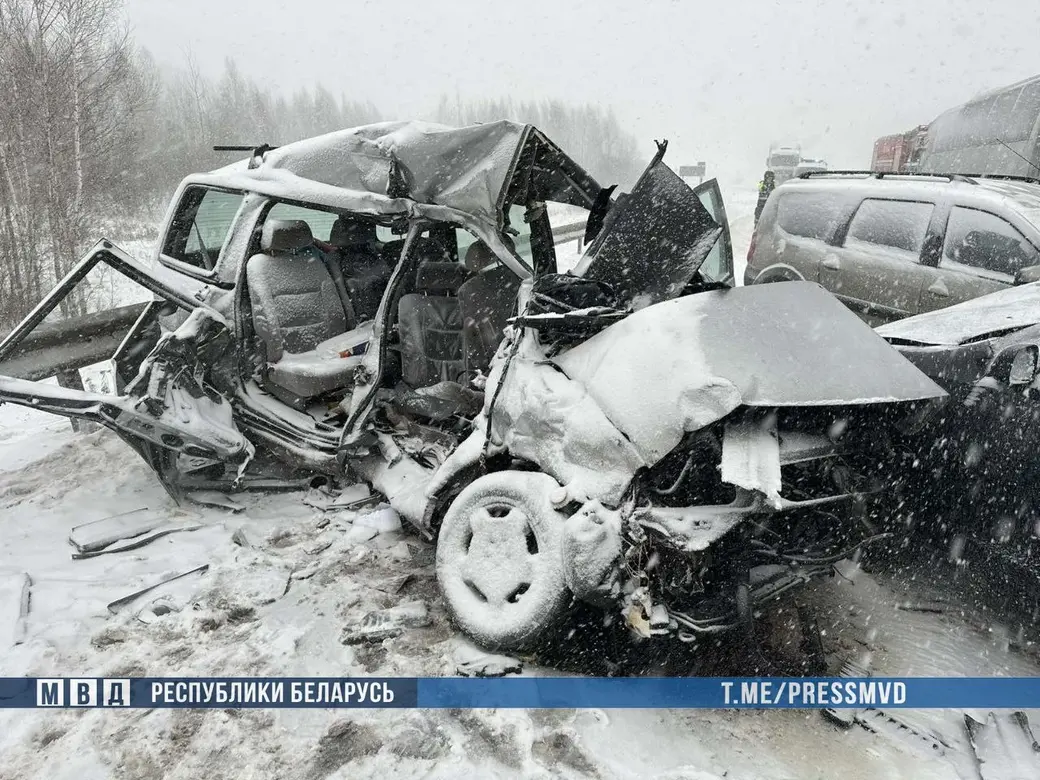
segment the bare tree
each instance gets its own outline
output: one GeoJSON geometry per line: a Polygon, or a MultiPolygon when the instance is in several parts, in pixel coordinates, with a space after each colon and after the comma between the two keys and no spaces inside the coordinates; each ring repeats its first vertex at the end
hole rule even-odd
{"type": "MultiPolygon", "coordinates": [[[[96,200],[115,191],[136,155],[137,118],[151,101],[153,85],[140,78],[136,55],[122,19],[120,0],[0,0],[0,136],[3,140],[0,165],[4,196],[0,203],[0,254],[5,260],[0,266],[0,321],[8,325],[29,309],[43,288],[65,274],[90,241],[89,216],[100,208],[96,200]]],[[[64,315],[82,312],[83,297],[72,296],[63,303],[64,315]]]]}

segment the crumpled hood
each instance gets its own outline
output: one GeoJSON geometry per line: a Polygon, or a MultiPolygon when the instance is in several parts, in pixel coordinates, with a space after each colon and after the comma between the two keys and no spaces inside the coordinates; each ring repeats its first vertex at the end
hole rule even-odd
{"type": "Polygon", "coordinates": [[[819,285],[806,282],[789,282],[708,292],[667,301],[643,309],[553,359],[569,378],[583,383],[612,423],[622,431],[651,465],[678,445],[684,432],[696,430],[720,419],[739,406],[778,407],[863,405],[940,398],[946,393],[819,285]]]}
{"type": "Polygon", "coordinates": [[[883,337],[927,345],[956,345],[995,333],[1040,324],[1040,283],[1032,283],[996,292],[952,306],[890,323],[877,328],[876,332],[883,337]]]}

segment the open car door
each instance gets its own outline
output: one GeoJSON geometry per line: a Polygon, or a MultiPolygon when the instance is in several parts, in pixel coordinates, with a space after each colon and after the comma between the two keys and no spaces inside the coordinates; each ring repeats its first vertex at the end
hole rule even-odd
{"type": "Polygon", "coordinates": [[[147,268],[107,241],[99,242],[0,344],[0,400],[72,418],[93,421],[109,427],[130,444],[155,469],[169,490],[177,492],[169,480],[178,457],[245,464],[252,455],[253,448],[235,427],[229,402],[209,385],[207,374],[211,365],[234,346],[232,337],[222,316],[204,304],[209,286],[164,268],[147,268]],[[50,324],[43,321],[93,268],[103,264],[155,294],[153,302],[133,305],[50,324]],[[42,381],[96,363],[110,356],[115,364],[114,393],[91,392],[42,381]],[[125,338],[118,333],[129,325],[125,338]]]}
{"type": "Polygon", "coordinates": [[[685,292],[733,285],[733,264],[729,229],[717,181],[712,179],[692,189],[661,160],[667,144],[661,143],[657,154],[629,193],[618,198],[602,220],[602,226],[573,270],[574,275],[608,283],[617,293],[622,304],[637,308],[679,296],[685,292]]]}

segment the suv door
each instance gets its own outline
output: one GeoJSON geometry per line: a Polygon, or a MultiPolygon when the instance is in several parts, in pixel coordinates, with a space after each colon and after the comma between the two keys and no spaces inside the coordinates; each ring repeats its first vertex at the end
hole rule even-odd
{"type": "Polygon", "coordinates": [[[840,245],[825,254],[820,266],[820,282],[851,308],[864,315],[872,325],[917,314],[921,288],[931,280],[932,270],[923,264],[926,242],[936,205],[930,202],[873,198],[867,198],[862,201],[851,220],[840,245]]]}
{"type": "Polygon", "coordinates": [[[617,201],[608,213],[601,229],[572,271],[574,275],[611,284],[624,304],[648,305],[682,295],[692,285],[733,285],[733,263],[730,237],[717,181],[712,179],[692,189],[660,160],[660,153],[644,172],[630,193],[617,201]]]}
{"type": "Polygon", "coordinates": [[[1014,284],[1016,275],[1021,269],[1040,265],[1040,251],[1018,230],[1005,219],[990,212],[964,206],[952,206],[947,223],[940,260],[928,285],[922,288],[918,309],[923,312],[942,308],[1003,289],[1014,284]]]}

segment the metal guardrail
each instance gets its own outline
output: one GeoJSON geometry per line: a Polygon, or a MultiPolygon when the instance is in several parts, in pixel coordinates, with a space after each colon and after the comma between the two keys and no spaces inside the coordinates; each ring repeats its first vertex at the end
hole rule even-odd
{"type": "Polygon", "coordinates": [[[552,230],[554,244],[558,244],[565,243],[572,240],[577,240],[580,245],[583,240],[586,228],[586,221],[582,220],[557,227],[552,230]]]}
{"type": "Polygon", "coordinates": [[[0,375],[30,380],[38,380],[61,374],[108,359],[115,353],[127,332],[145,309],[147,303],[137,303],[69,319],[61,322],[41,324],[29,333],[0,364],[0,375]]]}

